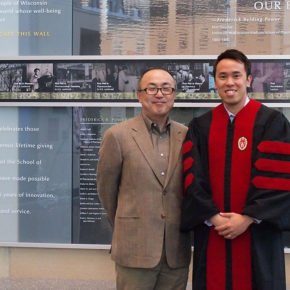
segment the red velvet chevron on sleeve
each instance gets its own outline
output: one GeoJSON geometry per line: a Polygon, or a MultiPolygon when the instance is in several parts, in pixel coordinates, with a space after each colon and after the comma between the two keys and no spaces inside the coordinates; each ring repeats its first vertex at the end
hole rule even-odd
{"type": "Polygon", "coordinates": [[[281,154],[285,154],[290,155],[290,144],[288,143],[273,141],[262,141],[258,146],[258,150],[263,153],[268,153],[281,154]]]}
{"type": "Polygon", "coordinates": [[[190,152],[191,148],[192,150],[193,145],[192,141],[189,140],[187,141],[183,144],[183,155],[184,155],[189,152],[190,152]]]}
{"type": "MultiPolygon", "coordinates": [[[[289,191],[290,189],[290,178],[271,177],[259,176],[255,176],[252,181],[253,185],[257,188],[264,189],[280,190],[289,191]]],[[[260,158],[255,162],[255,166],[259,171],[272,172],[276,174],[290,174],[290,162],[286,161],[271,159],[260,158]]],[[[273,141],[262,141],[258,146],[258,150],[263,153],[290,155],[290,144],[288,143],[273,141]]]]}
{"type": "Polygon", "coordinates": [[[185,159],[183,165],[184,169],[184,173],[185,172],[191,168],[194,162],[193,158],[191,157],[189,157],[185,159]]]}
{"type": "Polygon", "coordinates": [[[194,146],[192,141],[190,140],[186,140],[183,145],[183,162],[184,178],[184,193],[185,195],[188,188],[192,183],[194,178],[194,176],[191,170],[194,162],[194,160],[191,153],[193,153],[191,151],[193,147],[194,146]]]}
{"type": "Polygon", "coordinates": [[[258,159],[255,164],[255,167],[260,170],[263,171],[275,172],[282,173],[290,173],[290,162],[286,161],[273,160],[267,159],[258,159]]]}
{"type": "Polygon", "coordinates": [[[184,192],[186,195],[186,192],[188,188],[192,183],[194,179],[194,175],[191,173],[190,173],[187,175],[186,176],[184,180],[184,192]]]}
{"type": "Polygon", "coordinates": [[[252,182],[256,188],[271,189],[276,190],[280,190],[289,191],[290,189],[290,180],[285,178],[276,178],[268,177],[256,176],[252,181],[252,182]]]}

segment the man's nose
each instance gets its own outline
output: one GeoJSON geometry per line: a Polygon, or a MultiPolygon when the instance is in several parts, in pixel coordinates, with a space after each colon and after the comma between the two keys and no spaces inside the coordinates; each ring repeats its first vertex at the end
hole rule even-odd
{"type": "Polygon", "coordinates": [[[163,95],[160,88],[159,90],[158,88],[158,90],[155,96],[161,98],[159,97],[163,97],[163,95]]]}
{"type": "Polygon", "coordinates": [[[226,80],[226,85],[230,86],[234,84],[233,78],[232,77],[228,77],[226,80]]]}

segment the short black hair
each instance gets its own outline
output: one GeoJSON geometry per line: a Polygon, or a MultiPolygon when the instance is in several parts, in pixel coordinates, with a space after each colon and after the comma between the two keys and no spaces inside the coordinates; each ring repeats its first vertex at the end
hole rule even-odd
{"type": "Polygon", "coordinates": [[[245,69],[247,76],[251,75],[251,63],[250,61],[245,54],[238,50],[234,49],[228,49],[219,55],[214,63],[213,70],[214,79],[216,76],[216,69],[219,62],[224,59],[230,59],[243,63],[245,67],[245,69]]]}
{"type": "Polygon", "coordinates": [[[144,75],[148,72],[154,70],[161,70],[167,72],[173,79],[176,87],[176,82],[174,77],[171,72],[170,73],[167,69],[159,67],[152,67],[150,68],[149,68],[143,71],[139,79],[138,84],[137,90],[140,90],[141,89],[140,84],[144,75]]]}

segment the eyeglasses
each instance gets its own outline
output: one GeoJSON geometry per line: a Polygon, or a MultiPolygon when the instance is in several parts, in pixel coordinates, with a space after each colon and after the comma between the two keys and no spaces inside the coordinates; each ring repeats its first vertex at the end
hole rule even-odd
{"type": "Polygon", "coordinates": [[[144,91],[145,91],[146,94],[151,95],[155,95],[158,93],[159,89],[163,95],[168,95],[172,94],[175,90],[175,88],[167,87],[158,88],[156,87],[150,87],[152,88],[147,88],[138,90],[139,92],[144,91]]]}

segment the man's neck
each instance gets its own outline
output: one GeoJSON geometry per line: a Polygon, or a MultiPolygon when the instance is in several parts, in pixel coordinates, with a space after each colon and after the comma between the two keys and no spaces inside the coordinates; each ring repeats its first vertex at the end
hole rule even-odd
{"type": "Polygon", "coordinates": [[[244,102],[239,103],[235,105],[229,105],[224,103],[225,108],[231,113],[234,115],[236,115],[246,106],[249,101],[249,99],[247,96],[244,101],[244,102]]]}
{"type": "Polygon", "coordinates": [[[230,106],[226,104],[224,104],[224,105],[228,111],[234,115],[238,114],[241,109],[244,107],[240,105],[235,106],[233,105],[234,106],[230,106]]]}
{"type": "Polygon", "coordinates": [[[160,132],[164,132],[163,131],[166,125],[168,119],[168,115],[164,116],[159,116],[154,118],[150,117],[143,113],[146,117],[154,123],[157,124],[158,128],[159,128],[160,132]]]}

